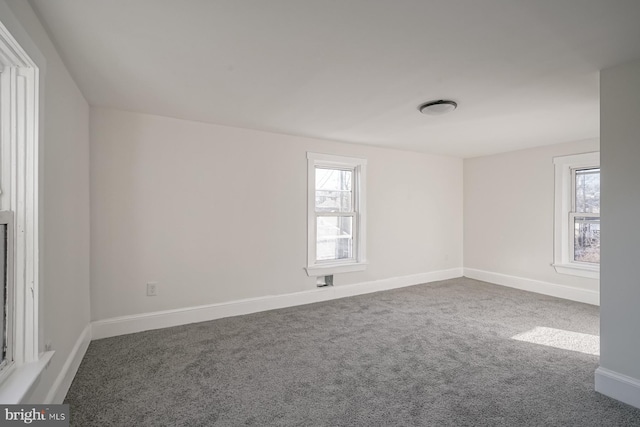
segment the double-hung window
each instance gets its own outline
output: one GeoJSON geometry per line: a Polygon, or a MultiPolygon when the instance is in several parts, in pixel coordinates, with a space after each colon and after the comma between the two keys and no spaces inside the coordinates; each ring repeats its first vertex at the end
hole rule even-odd
{"type": "Polygon", "coordinates": [[[555,244],[554,267],[560,273],[593,278],[599,278],[600,251],[600,178],[599,153],[586,153],[577,155],[558,157],[554,159],[555,169],[555,244]]]}
{"type": "MultiPolygon", "coordinates": [[[[39,230],[40,173],[39,108],[40,97],[39,86],[40,77],[39,66],[45,64],[44,58],[31,42],[26,45],[33,46],[28,54],[0,21],[0,266],[0,335],[0,403],[20,403],[29,392],[53,355],[52,351],[40,353],[39,342],[39,252],[41,234],[39,230]]],[[[19,23],[7,14],[2,14],[0,18],[13,22],[14,28],[19,28],[19,23]]],[[[26,32],[22,32],[27,41],[26,32]]]]}
{"type": "Polygon", "coordinates": [[[365,255],[366,229],[365,201],[366,159],[355,158],[314,153],[308,153],[308,260],[306,269],[309,276],[321,276],[344,272],[364,270],[366,263],[365,255]]]}

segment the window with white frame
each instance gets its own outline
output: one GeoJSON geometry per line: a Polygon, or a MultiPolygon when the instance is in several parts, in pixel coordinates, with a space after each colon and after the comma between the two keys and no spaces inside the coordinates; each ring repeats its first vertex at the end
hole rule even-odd
{"type": "Polygon", "coordinates": [[[554,158],[555,172],[555,235],[554,266],[557,272],[562,273],[599,279],[600,252],[600,176],[599,153],[595,152],[554,158]]]}
{"type": "Polygon", "coordinates": [[[308,153],[308,260],[306,269],[309,276],[323,276],[338,273],[364,270],[366,265],[366,217],[365,212],[366,160],[364,159],[315,153],[308,153]]]}
{"type": "Polygon", "coordinates": [[[44,57],[32,47],[31,53],[36,55],[37,63],[26,52],[4,25],[0,21],[0,248],[0,263],[4,265],[0,272],[2,301],[0,328],[2,335],[2,359],[0,363],[0,401],[4,403],[20,403],[31,389],[53,355],[52,351],[39,353],[39,247],[40,243],[39,220],[39,148],[39,107],[40,97],[39,88],[40,74],[38,64],[45,65],[44,57]]]}

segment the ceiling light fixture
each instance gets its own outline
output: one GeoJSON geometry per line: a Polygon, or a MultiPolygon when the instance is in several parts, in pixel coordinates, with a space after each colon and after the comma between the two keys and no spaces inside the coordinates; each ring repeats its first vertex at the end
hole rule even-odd
{"type": "Polygon", "coordinates": [[[431,115],[440,115],[445,114],[454,110],[457,108],[457,103],[453,101],[449,100],[437,100],[435,101],[430,101],[419,106],[418,109],[421,113],[431,115]]]}

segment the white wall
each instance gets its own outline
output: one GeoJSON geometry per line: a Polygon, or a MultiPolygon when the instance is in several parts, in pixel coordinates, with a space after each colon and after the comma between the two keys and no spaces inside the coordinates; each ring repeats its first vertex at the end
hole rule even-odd
{"type": "MultiPolygon", "coordinates": [[[[46,71],[41,77],[44,91],[43,124],[43,141],[41,157],[43,195],[41,213],[43,217],[44,244],[41,250],[42,265],[41,278],[41,352],[46,344],[50,342],[56,354],[29,400],[42,403],[60,373],[75,344],[90,320],[89,287],[89,157],[88,104],[73,81],[40,23],[27,2],[22,0],[0,0],[0,7],[9,7],[20,24],[26,31],[46,60],[46,71]]],[[[3,14],[1,20],[9,19],[8,14],[3,14]]]]}
{"type": "Polygon", "coordinates": [[[602,198],[602,227],[604,231],[602,240],[601,291],[601,350],[600,367],[627,378],[617,384],[608,382],[613,376],[596,377],[597,389],[640,408],[640,277],[638,268],[640,257],[640,166],[640,61],[601,71],[601,136],[602,198]],[[625,387],[625,382],[634,386],[625,387]]]}
{"type": "Polygon", "coordinates": [[[308,278],[303,268],[306,262],[306,151],[365,157],[368,161],[368,257],[370,264],[366,272],[335,275],[335,286],[462,267],[462,161],[455,158],[345,144],[97,108],[91,108],[91,227],[92,237],[91,292],[92,318],[96,320],[119,316],[315,289],[315,278],[308,278]],[[158,281],[159,296],[149,298],[144,294],[147,281],[158,281]]]}
{"type": "Polygon", "coordinates": [[[554,172],[553,157],[600,150],[598,140],[586,140],[469,159],[464,160],[464,270],[473,269],[531,280],[545,282],[544,284],[531,282],[531,291],[537,287],[543,293],[553,288],[547,284],[562,285],[597,293],[599,286],[598,280],[558,274],[552,266],[554,243],[554,172]]]}

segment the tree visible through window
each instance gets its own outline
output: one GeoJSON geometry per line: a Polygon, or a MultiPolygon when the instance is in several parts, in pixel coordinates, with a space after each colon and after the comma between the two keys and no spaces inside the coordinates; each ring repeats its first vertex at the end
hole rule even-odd
{"type": "Polygon", "coordinates": [[[0,328],[2,340],[0,367],[1,369],[7,362],[8,338],[9,333],[8,322],[8,302],[9,287],[7,270],[8,230],[8,224],[0,224],[0,302],[2,306],[0,309],[0,328]]]}
{"type": "Polygon", "coordinates": [[[14,362],[14,346],[13,337],[14,333],[13,329],[15,312],[15,304],[13,303],[14,291],[13,262],[14,264],[14,238],[13,213],[6,211],[0,211],[0,301],[3,305],[0,309],[0,338],[2,346],[0,350],[0,373],[10,364],[14,362]]]}
{"type": "Polygon", "coordinates": [[[555,174],[554,254],[554,268],[559,273],[599,279],[600,249],[600,161],[598,152],[591,152],[554,158],[555,174]]]}
{"type": "Polygon", "coordinates": [[[600,264],[600,168],[593,168],[591,169],[582,169],[574,170],[574,204],[575,208],[571,216],[574,234],[573,239],[574,244],[573,255],[573,260],[577,262],[582,262],[600,264]]]}

